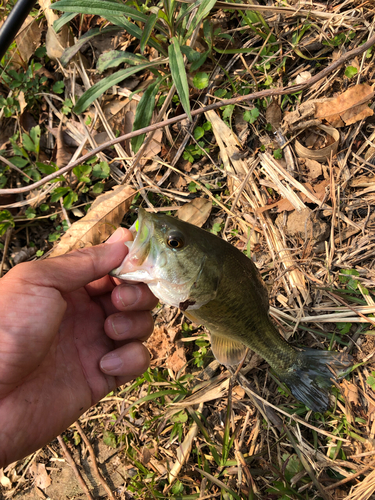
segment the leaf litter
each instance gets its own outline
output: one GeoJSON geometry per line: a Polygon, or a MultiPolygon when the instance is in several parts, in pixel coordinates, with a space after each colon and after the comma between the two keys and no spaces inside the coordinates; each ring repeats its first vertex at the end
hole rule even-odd
{"type": "MultiPolygon", "coordinates": [[[[330,498],[330,490],[346,500],[371,498],[375,490],[373,464],[375,430],[373,389],[367,381],[375,369],[373,358],[374,271],[373,158],[373,49],[350,61],[350,71],[343,66],[294,98],[291,94],[247,103],[204,112],[189,135],[186,126],[161,128],[133,170],[134,153],[129,139],[114,148],[108,141],[148,122],[135,119],[141,97],[164,98],[169,104],[160,120],[191,109],[198,100],[208,105],[233,95],[277,87],[282,78],[302,84],[317,72],[316,63],[327,66],[371,36],[372,9],[334,2],[328,9],[305,11],[292,7],[230,5],[219,2],[202,2],[209,19],[195,24],[195,14],[204,16],[203,7],[190,8],[189,45],[171,36],[169,42],[170,69],[157,55],[167,56],[163,27],[154,13],[125,6],[128,18],[115,19],[122,35],[114,38],[106,28],[105,11],[70,19],[56,36],[51,26],[61,18],[43,2],[46,17],[36,23],[51,60],[59,59],[73,42],[71,35],[97,34],[92,45],[82,43],[66,53],[66,68],[46,63],[66,89],[51,100],[52,89],[45,89],[37,115],[25,88],[20,95],[23,112],[30,110],[45,131],[57,129],[55,157],[57,168],[66,166],[79,145],[87,151],[102,143],[96,162],[85,164],[25,198],[14,200],[5,207],[21,230],[8,233],[2,259],[5,272],[18,260],[52,250],[52,256],[104,241],[122,221],[127,226],[135,219],[129,209],[147,201],[148,208],[174,214],[223,237],[252,257],[262,274],[270,294],[271,314],[283,336],[295,345],[351,351],[358,365],[336,389],[333,408],[324,416],[313,413],[292,398],[263,360],[250,357],[236,376],[212,360],[205,330],[186,321],[178,311],[163,306],[157,310],[155,334],[147,343],[154,359],[147,374],[117,390],[83,415],[80,421],[92,443],[98,445],[97,462],[106,463],[107,481],[115,487],[117,498],[267,498],[298,498],[302,495],[330,498]],[[95,69],[100,50],[116,50],[121,57],[131,50],[151,64],[112,85],[98,101],[90,100],[83,115],[73,113],[77,95],[81,101],[87,87],[113,75],[117,67],[105,69],[101,77],[95,69]],[[177,85],[168,102],[169,85],[145,92],[163,63],[163,74],[177,85]],[[293,46],[294,56],[283,60],[278,47],[286,42],[284,54],[293,46]],[[206,80],[211,84],[200,93],[188,86],[206,80]],[[211,53],[218,55],[226,72],[217,71],[211,53]],[[185,79],[185,69],[199,64],[191,77],[185,79]],[[51,202],[58,188],[64,188],[64,195],[51,202]],[[209,26],[220,26],[223,36],[209,26]]],[[[34,455],[32,467],[21,461],[3,470],[0,481],[6,498],[32,498],[28,488],[33,485],[49,492],[66,472],[54,459],[63,455],[56,441],[34,455]],[[48,478],[44,463],[54,464],[48,478]]],[[[82,462],[85,451],[70,428],[65,434],[77,463],[82,462]]],[[[28,173],[35,180],[53,169],[39,167],[32,157],[28,173]]],[[[24,186],[28,179],[12,171],[5,187],[24,186]]],[[[7,158],[21,155],[10,143],[11,131],[4,141],[7,158]]],[[[156,102],[150,104],[149,122],[156,121],[156,102]]],[[[47,147],[41,146],[48,168],[52,159],[47,147]]],[[[77,493],[59,491],[60,498],[78,498],[77,493]]],[[[1,114],[2,130],[10,130],[8,120],[1,114]]],[[[128,56],[119,71],[132,67],[128,56]]]]}

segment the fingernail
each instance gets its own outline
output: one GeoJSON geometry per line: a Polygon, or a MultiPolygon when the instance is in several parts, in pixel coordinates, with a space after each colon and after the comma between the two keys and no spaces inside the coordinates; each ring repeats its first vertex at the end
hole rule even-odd
{"type": "Polygon", "coordinates": [[[140,293],[141,293],[138,287],[130,285],[126,285],[122,286],[120,284],[119,293],[119,297],[122,304],[125,308],[129,307],[136,303],[138,301],[140,297],[140,293]]]}
{"type": "Polygon", "coordinates": [[[122,335],[131,329],[132,327],[133,322],[127,318],[126,318],[122,316],[118,316],[118,317],[113,318],[111,322],[113,330],[117,335],[122,335]]]}
{"type": "Polygon", "coordinates": [[[118,241],[122,238],[123,234],[123,230],[122,228],[118,228],[108,239],[105,243],[113,243],[118,241]]]}
{"type": "Polygon", "coordinates": [[[101,369],[107,373],[118,372],[118,370],[122,367],[123,363],[122,359],[115,353],[110,353],[106,355],[105,355],[100,362],[100,365],[101,369]]]}

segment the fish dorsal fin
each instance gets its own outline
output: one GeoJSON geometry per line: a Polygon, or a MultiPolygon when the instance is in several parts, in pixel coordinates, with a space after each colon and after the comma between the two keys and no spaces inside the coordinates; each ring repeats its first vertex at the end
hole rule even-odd
{"type": "Polygon", "coordinates": [[[222,364],[228,366],[238,365],[243,359],[246,353],[246,346],[239,342],[233,340],[227,337],[221,336],[211,333],[211,347],[216,359],[222,364]]]}

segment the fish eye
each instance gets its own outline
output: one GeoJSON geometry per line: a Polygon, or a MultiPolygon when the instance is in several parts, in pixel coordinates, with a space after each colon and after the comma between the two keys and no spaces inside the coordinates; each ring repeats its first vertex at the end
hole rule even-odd
{"type": "Polygon", "coordinates": [[[167,238],[167,244],[170,248],[175,249],[179,249],[183,247],[184,245],[184,240],[182,236],[174,234],[170,234],[167,238]]]}

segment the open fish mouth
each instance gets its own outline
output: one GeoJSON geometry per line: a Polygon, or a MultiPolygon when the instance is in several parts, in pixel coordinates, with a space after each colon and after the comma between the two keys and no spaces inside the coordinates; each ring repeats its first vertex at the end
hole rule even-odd
{"type": "Polygon", "coordinates": [[[129,281],[141,281],[145,283],[149,283],[154,281],[155,277],[153,273],[156,261],[156,257],[152,249],[153,224],[147,217],[145,211],[140,209],[138,213],[138,217],[134,224],[129,229],[133,236],[133,240],[125,243],[129,250],[129,252],[124,260],[119,267],[108,273],[112,276],[129,281]]]}

